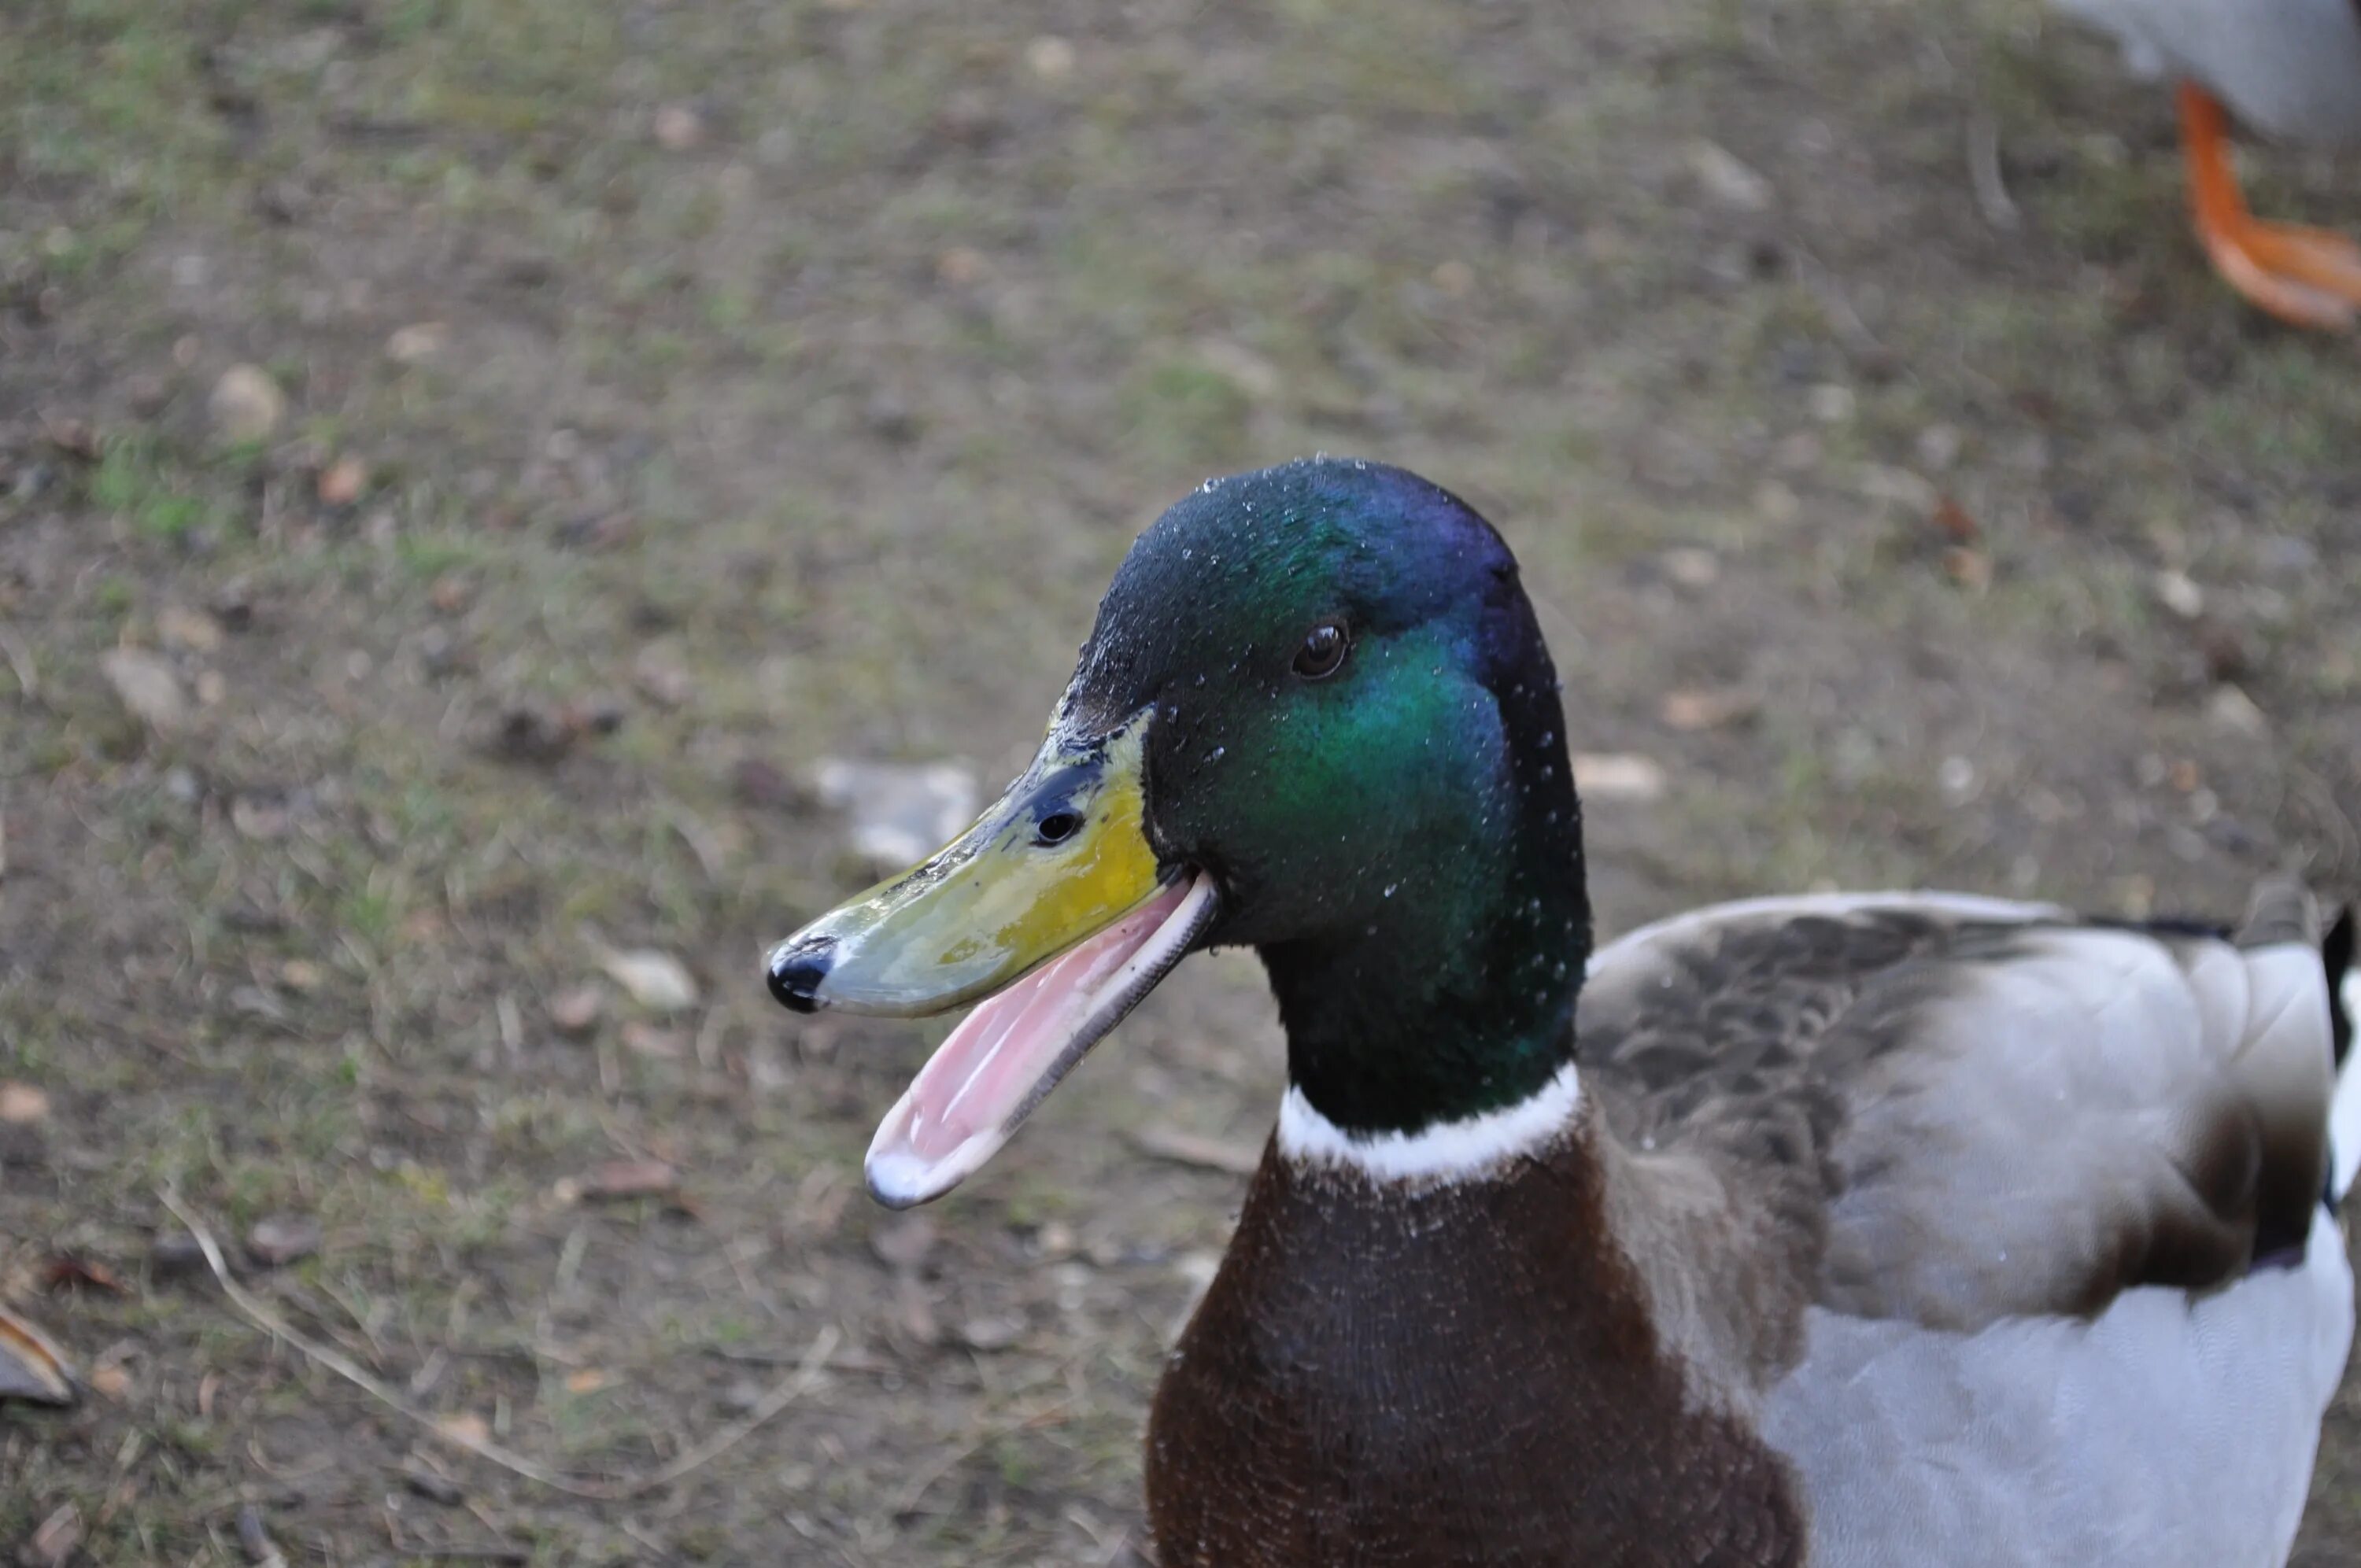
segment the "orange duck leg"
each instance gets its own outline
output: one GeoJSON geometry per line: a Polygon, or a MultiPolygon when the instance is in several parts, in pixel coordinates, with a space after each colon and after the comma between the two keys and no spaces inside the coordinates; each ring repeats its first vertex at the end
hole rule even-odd
{"type": "Polygon", "coordinates": [[[2201,87],[2184,82],[2179,89],[2180,120],[2198,235],[2217,272],[2250,302],[2292,324],[2328,330],[2351,330],[2361,313],[2361,246],[2340,235],[2317,229],[2260,222],[2248,210],[2231,164],[2226,114],[2219,102],[2201,87]]]}

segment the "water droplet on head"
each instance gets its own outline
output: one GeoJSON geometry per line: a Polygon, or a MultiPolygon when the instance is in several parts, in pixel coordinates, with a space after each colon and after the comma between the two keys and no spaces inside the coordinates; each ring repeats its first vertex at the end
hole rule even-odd
{"type": "Polygon", "coordinates": [[[1395,895],[1399,887],[1399,883],[1388,883],[1383,890],[1383,897],[1389,898],[1395,895]]]}

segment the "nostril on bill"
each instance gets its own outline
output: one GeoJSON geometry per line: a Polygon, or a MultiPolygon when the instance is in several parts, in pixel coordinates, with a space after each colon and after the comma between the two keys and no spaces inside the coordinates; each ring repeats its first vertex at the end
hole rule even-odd
{"type": "Polygon", "coordinates": [[[833,937],[818,936],[784,944],[772,953],[765,970],[770,992],[779,1003],[792,1011],[807,1014],[819,1009],[818,989],[832,966],[837,944],[833,937]]]}

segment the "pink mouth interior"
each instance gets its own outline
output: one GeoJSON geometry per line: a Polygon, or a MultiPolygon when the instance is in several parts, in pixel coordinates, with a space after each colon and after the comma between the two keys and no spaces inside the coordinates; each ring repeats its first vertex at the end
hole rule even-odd
{"type": "Polygon", "coordinates": [[[1185,901],[1191,884],[1186,881],[1162,890],[1135,912],[975,1006],[937,1050],[880,1127],[868,1158],[873,1182],[909,1191],[945,1174],[955,1180],[991,1154],[1071,1064],[1068,1047],[1086,1032],[1095,1010],[1110,997],[1106,982],[1146,946],[1185,901]]]}

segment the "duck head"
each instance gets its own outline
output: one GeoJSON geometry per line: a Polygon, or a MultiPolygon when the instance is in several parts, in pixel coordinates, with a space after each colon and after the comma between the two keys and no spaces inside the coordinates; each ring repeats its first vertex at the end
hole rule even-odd
{"type": "Polygon", "coordinates": [[[867,1160],[872,1193],[896,1208],[939,1197],[986,1161],[1074,1065],[1191,949],[1251,944],[1266,962],[1287,1031],[1292,1087],[1347,1135],[1403,1132],[1504,1106],[1532,1092],[1571,1058],[1573,1003],[1589,939],[1579,834],[1556,680],[1509,549],[1488,523],[1455,497],[1411,473],[1374,463],[1319,458],[1208,483],[1151,524],[1119,568],[1034,762],[964,835],[926,862],[826,914],[772,949],[767,980],[788,1008],[916,1017],[976,1003],[882,1123],[867,1160]]]}

